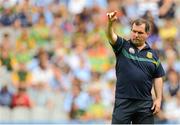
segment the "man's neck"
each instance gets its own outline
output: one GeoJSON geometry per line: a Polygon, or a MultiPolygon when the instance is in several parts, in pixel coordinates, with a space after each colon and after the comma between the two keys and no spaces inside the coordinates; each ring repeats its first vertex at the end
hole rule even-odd
{"type": "Polygon", "coordinates": [[[145,43],[141,46],[137,47],[139,50],[140,52],[146,45],[146,43],[145,43]]]}

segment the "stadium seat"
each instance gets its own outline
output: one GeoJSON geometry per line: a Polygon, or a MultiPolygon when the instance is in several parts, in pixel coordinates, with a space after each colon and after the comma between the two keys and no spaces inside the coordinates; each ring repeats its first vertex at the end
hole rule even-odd
{"type": "Polygon", "coordinates": [[[51,118],[50,116],[51,120],[50,118],[51,122],[56,123],[66,123],[68,120],[68,116],[66,112],[62,110],[59,110],[55,109],[51,111],[51,118]]]}
{"type": "Polygon", "coordinates": [[[45,108],[47,107],[33,107],[31,110],[31,118],[32,122],[39,123],[45,123],[49,122],[49,115],[51,115],[51,113],[49,113],[48,109],[45,108]]]}
{"type": "Polygon", "coordinates": [[[12,109],[11,114],[11,118],[12,122],[17,123],[26,123],[30,122],[30,109],[23,107],[14,107],[16,108],[12,109]]]}
{"type": "Polygon", "coordinates": [[[11,120],[10,117],[10,112],[11,112],[9,107],[6,107],[0,106],[0,123],[7,123],[11,120]]]}

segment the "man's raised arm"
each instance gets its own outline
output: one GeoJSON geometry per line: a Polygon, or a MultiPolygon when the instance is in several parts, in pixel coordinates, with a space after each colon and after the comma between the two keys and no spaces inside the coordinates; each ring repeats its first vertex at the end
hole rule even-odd
{"type": "Polygon", "coordinates": [[[108,18],[108,22],[107,35],[108,39],[110,42],[110,43],[114,45],[117,39],[117,36],[114,32],[113,28],[113,24],[117,19],[117,15],[116,17],[117,11],[115,11],[113,12],[107,13],[108,18]]]}

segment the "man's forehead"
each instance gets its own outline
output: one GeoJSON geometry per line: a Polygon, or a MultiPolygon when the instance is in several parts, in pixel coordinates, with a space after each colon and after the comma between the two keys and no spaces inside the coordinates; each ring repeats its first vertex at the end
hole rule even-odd
{"type": "Polygon", "coordinates": [[[145,24],[136,25],[135,22],[132,26],[132,29],[137,30],[141,30],[145,31],[145,24]]]}

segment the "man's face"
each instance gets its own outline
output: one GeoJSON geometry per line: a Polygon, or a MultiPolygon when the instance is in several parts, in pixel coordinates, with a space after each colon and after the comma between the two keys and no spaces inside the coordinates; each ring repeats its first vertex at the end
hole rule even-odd
{"type": "Polygon", "coordinates": [[[149,34],[146,32],[145,31],[145,24],[138,25],[134,24],[133,25],[131,31],[131,40],[136,47],[138,47],[142,46],[145,42],[149,34]]]}

